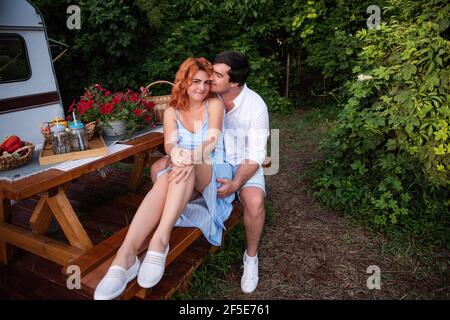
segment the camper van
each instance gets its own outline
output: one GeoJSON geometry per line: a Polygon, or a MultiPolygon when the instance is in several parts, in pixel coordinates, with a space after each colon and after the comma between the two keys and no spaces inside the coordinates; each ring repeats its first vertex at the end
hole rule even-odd
{"type": "Polygon", "coordinates": [[[28,0],[0,0],[0,143],[6,136],[17,135],[22,139],[39,145],[44,141],[40,129],[41,123],[57,118],[64,118],[64,111],[52,60],[49,42],[43,18],[38,8],[28,0]]]}

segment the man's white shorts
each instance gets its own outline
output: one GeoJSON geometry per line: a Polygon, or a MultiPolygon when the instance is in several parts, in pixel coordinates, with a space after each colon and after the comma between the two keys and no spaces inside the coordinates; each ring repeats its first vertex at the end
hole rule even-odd
{"type": "MultiPolygon", "coordinates": [[[[264,171],[261,165],[256,172],[240,189],[241,190],[247,187],[255,187],[259,188],[264,191],[264,196],[266,196],[265,184],[264,171]]],[[[233,166],[233,178],[234,178],[238,168],[238,166],[233,166]]],[[[239,190],[238,192],[238,197],[239,195],[239,190]]]]}

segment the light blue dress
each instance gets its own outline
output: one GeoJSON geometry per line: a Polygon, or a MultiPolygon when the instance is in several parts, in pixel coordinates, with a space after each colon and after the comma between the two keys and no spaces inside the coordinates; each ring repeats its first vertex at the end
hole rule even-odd
{"type": "MultiPolygon", "coordinates": [[[[210,182],[204,189],[201,196],[194,200],[188,203],[182,214],[177,221],[175,226],[180,227],[195,227],[199,228],[207,240],[213,245],[218,246],[221,244],[222,236],[222,232],[225,228],[224,223],[228,218],[232,210],[232,203],[235,197],[234,193],[228,197],[222,198],[217,198],[217,189],[222,185],[215,180],[218,178],[232,179],[233,170],[231,165],[226,162],[223,135],[221,133],[215,148],[211,153],[212,177],[210,182]]],[[[192,133],[185,128],[180,120],[179,114],[179,110],[176,110],[178,135],[177,142],[180,147],[191,150],[201,145],[207,136],[207,130],[209,126],[208,111],[208,104],[206,101],[206,119],[201,129],[196,133],[192,133]]],[[[170,167],[159,172],[157,178],[162,174],[171,170],[170,167]]]]}

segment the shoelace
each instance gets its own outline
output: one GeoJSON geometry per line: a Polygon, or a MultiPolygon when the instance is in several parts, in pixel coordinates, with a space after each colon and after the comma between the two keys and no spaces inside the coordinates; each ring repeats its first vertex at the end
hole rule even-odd
{"type": "Polygon", "coordinates": [[[257,263],[255,262],[244,262],[244,271],[243,278],[245,279],[249,279],[249,280],[253,279],[257,277],[258,268],[257,267],[257,263]]]}

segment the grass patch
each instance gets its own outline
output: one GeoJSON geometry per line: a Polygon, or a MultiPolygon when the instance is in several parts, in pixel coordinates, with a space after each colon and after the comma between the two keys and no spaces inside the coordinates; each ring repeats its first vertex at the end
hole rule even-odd
{"type": "MultiPolygon", "coordinates": [[[[224,249],[212,254],[208,254],[205,258],[203,262],[194,273],[191,281],[189,284],[189,289],[187,293],[177,292],[171,298],[177,300],[208,299],[220,299],[222,295],[231,290],[231,285],[228,279],[228,275],[233,267],[240,267],[242,263],[242,256],[245,249],[245,232],[243,224],[239,224],[225,236],[224,245],[224,249]]],[[[268,200],[265,201],[266,217],[265,223],[270,224],[274,216],[274,211],[272,203],[268,200]]]]}

